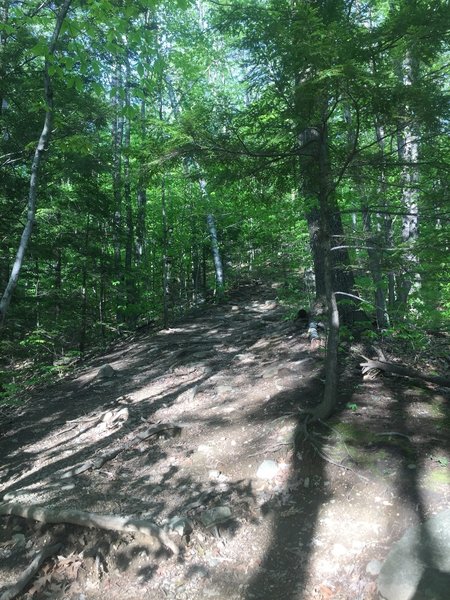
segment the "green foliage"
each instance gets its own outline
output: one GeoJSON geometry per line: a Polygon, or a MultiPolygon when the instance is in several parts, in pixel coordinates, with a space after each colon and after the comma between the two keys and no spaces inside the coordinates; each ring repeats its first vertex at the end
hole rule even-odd
{"type": "MultiPolygon", "coordinates": [[[[450,222],[448,218],[448,83],[446,79],[448,2],[375,1],[371,3],[241,0],[200,4],[186,0],[121,3],[105,0],[74,4],[49,65],[55,101],[54,134],[41,172],[34,230],[5,333],[4,356],[43,358],[38,377],[56,376],[51,361],[74,347],[81,353],[91,346],[105,347],[119,332],[150,320],[171,320],[214,293],[215,275],[205,214],[213,214],[229,285],[243,277],[261,277],[279,284],[278,299],[294,311],[315,301],[310,240],[318,233],[306,217],[319,208],[317,188],[311,193],[317,167],[312,143],[302,148],[302,134],[327,127],[331,213],[341,215],[344,235],[332,241],[348,248],[348,268],[355,277],[353,291],[373,315],[377,290],[383,292],[391,325],[384,333],[401,346],[424,352],[430,347],[425,331],[450,330],[450,222]],[[417,239],[403,239],[406,189],[414,189],[420,224],[417,239]],[[396,141],[408,130],[419,138],[419,164],[406,166],[399,158],[396,141]],[[409,58],[413,75],[407,86],[399,75],[409,58]],[[413,283],[406,302],[401,301],[401,286],[409,276],[413,283]],[[415,168],[419,177],[412,186],[404,184],[415,168]],[[207,197],[200,192],[199,177],[207,181],[207,197]],[[374,122],[384,137],[377,144],[374,122]]],[[[0,24],[0,278],[4,290],[22,232],[32,159],[44,117],[42,72],[54,20],[53,6],[44,4],[38,12],[29,1],[11,4],[8,19],[0,24]]],[[[343,342],[354,341],[358,328],[346,326],[340,331],[343,342]]],[[[362,324],[358,333],[369,342],[379,334],[362,324]]],[[[18,384],[6,379],[1,393],[14,396],[18,384]]]]}

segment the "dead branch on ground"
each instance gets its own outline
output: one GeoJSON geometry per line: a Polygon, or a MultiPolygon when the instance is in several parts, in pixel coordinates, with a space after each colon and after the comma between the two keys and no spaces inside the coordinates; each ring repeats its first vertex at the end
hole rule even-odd
{"type": "Polygon", "coordinates": [[[446,387],[450,387],[450,379],[444,377],[425,374],[423,374],[415,370],[395,364],[377,360],[371,360],[364,356],[363,357],[366,362],[359,363],[364,372],[374,369],[376,369],[395,374],[415,379],[418,379],[433,383],[446,387]]]}

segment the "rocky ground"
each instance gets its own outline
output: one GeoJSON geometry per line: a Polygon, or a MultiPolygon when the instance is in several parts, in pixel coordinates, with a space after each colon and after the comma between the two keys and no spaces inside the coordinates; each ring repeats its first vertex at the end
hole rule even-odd
{"type": "Polygon", "coordinates": [[[330,421],[309,431],[307,441],[294,446],[294,440],[303,430],[301,410],[320,401],[323,383],[323,349],[312,349],[306,336],[276,302],[276,288],[254,285],[241,287],[226,304],[201,310],[170,329],[130,339],[116,346],[108,355],[91,360],[57,384],[35,393],[21,409],[0,412],[0,491],[5,506],[14,506],[28,517],[0,516],[0,595],[19,579],[37,551],[55,542],[62,545],[42,564],[21,597],[74,599],[122,598],[181,599],[371,600],[379,597],[376,579],[390,548],[409,528],[448,508],[450,487],[449,458],[450,419],[446,389],[394,376],[364,381],[357,367],[359,358],[349,354],[342,365],[339,411],[330,421]],[[132,516],[155,524],[150,534],[38,522],[29,506],[52,509],[52,516],[81,511],[105,515],[132,516]]]}

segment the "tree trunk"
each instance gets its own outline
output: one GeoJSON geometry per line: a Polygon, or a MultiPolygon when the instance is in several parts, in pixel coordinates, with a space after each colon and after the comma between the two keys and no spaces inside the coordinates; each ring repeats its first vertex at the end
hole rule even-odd
{"type": "Polygon", "coordinates": [[[313,418],[325,420],[334,412],[337,400],[338,378],[339,315],[333,283],[332,269],[333,265],[331,253],[332,248],[331,237],[331,227],[333,222],[330,209],[334,210],[334,203],[330,203],[331,189],[331,177],[328,153],[328,134],[326,121],[321,130],[319,153],[319,163],[320,185],[319,195],[320,221],[321,229],[320,234],[324,257],[324,275],[325,293],[328,315],[328,333],[325,366],[325,385],[323,398],[321,403],[314,411],[313,418]]]}
{"type": "Polygon", "coordinates": [[[40,326],[40,274],[39,261],[37,257],[35,260],[35,303],[34,310],[35,314],[34,325],[37,330],[40,326]]]}
{"type": "Polygon", "coordinates": [[[375,304],[377,327],[382,328],[389,327],[389,322],[386,305],[386,299],[384,289],[383,279],[381,267],[381,249],[379,243],[379,236],[373,231],[371,215],[369,208],[365,202],[362,207],[363,217],[363,226],[367,237],[366,239],[370,273],[375,286],[375,304]]]}
{"type": "Polygon", "coordinates": [[[81,315],[80,326],[79,345],[79,349],[81,356],[85,352],[87,339],[87,320],[88,298],[88,264],[89,248],[90,226],[90,219],[87,215],[85,229],[84,251],[82,272],[81,293],[81,315]]]}
{"type": "MultiPolygon", "coordinates": [[[[116,91],[113,101],[114,115],[112,130],[113,156],[113,165],[112,180],[114,203],[113,227],[114,267],[114,278],[116,282],[121,282],[121,231],[122,209],[122,157],[123,135],[124,124],[123,117],[123,104],[119,90],[122,88],[122,68],[120,62],[117,62],[115,68],[112,84],[116,91]]],[[[120,320],[119,314],[116,320],[120,320]]],[[[120,292],[117,285],[117,292],[120,292]]]]}
{"type": "Polygon", "coordinates": [[[129,325],[134,325],[136,315],[130,312],[135,300],[135,295],[133,275],[134,224],[133,221],[133,211],[131,194],[130,165],[130,160],[129,155],[131,138],[129,113],[130,103],[130,79],[131,77],[129,56],[127,51],[125,61],[125,100],[126,116],[124,119],[124,196],[126,219],[125,267],[124,280],[127,303],[126,320],[129,325]]]}
{"type": "MultiPolygon", "coordinates": [[[[143,165],[141,164],[139,171],[137,187],[137,204],[136,227],[136,261],[137,265],[141,265],[144,255],[146,228],[146,214],[147,196],[144,173],[145,173],[143,165]]],[[[146,101],[142,99],[140,113],[140,126],[142,139],[146,140],[146,126],[145,122],[146,116],[146,101]]]]}
{"type": "MultiPolygon", "coordinates": [[[[316,289],[316,299],[326,296],[325,271],[325,257],[323,249],[322,230],[322,208],[320,204],[321,186],[323,186],[320,156],[323,152],[321,134],[317,127],[311,127],[302,131],[299,137],[301,149],[300,162],[303,187],[302,192],[307,202],[306,219],[308,224],[310,243],[313,259],[316,289]]],[[[348,294],[352,293],[354,285],[354,277],[350,265],[350,257],[346,246],[343,226],[338,204],[330,193],[327,198],[328,221],[327,226],[330,238],[332,286],[334,290],[348,294]]],[[[352,314],[353,310],[344,309],[344,313],[352,314]]],[[[330,178],[330,172],[326,176],[330,178]]]]}
{"type": "MultiPolygon", "coordinates": [[[[215,274],[216,292],[219,297],[223,294],[224,288],[224,283],[223,264],[219,246],[217,231],[215,221],[213,214],[209,210],[208,205],[206,208],[206,218],[208,230],[211,242],[211,250],[213,258],[215,274]]],[[[206,182],[203,178],[199,178],[199,185],[205,204],[209,203],[209,198],[206,187],[206,182]]]]}
{"type": "Polygon", "coordinates": [[[169,285],[170,277],[170,265],[169,252],[170,240],[167,217],[166,192],[166,187],[165,176],[163,176],[161,184],[161,200],[162,222],[162,277],[163,299],[163,327],[167,329],[169,322],[169,301],[170,289],[169,285]]]}
{"type": "MultiPolygon", "coordinates": [[[[58,235],[57,243],[58,245],[57,250],[57,254],[55,268],[55,290],[56,294],[55,303],[55,316],[57,323],[61,316],[61,308],[62,286],[62,252],[61,235],[58,235]]],[[[57,217],[58,227],[61,227],[61,215],[58,213],[57,217]]]]}
{"type": "MultiPolygon", "coordinates": [[[[216,292],[219,297],[222,296],[224,289],[224,278],[223,263],[220,250],[216,225],[214,216],[210,209],[209,195],[207,191],[207,184],[205,179],[202,175],[198,162],[191,158],[187,158],[184,162],[186,174],[188,173],[191,166],[197,173],[197,179],[206,210],[206,219],[207,227],[211,243],[211,251],[213,258],[215,273],[216,292]]],[[[166,81],[168,89],[170,101],[174,115],[178,117],[180,113],[180,109],[170,77],[166,76],[166,81]]]]}
{"type": "Polygon", "coordinates": [[[51,79],[49,73],[49,66],[51,59],[55,54],[56,46],[63,22],[71,5],[71,0],[64,0],[56,19],[55,26],[49,46],[49,52],[45,60],[44,73],[44,94],[46,105],[46,111],[44,123],[34,155],[31,167],[31,172],[28,199],[27,221],[23,231],[16,256],[6,288],[0,301],[0,327],[4,325],[9,306],[15,289],[17,285],[25,254],[32,232],[36,212],[37,196],[40,169],[44,155],[48,148],[50,139],[53,119],[53,92],[51,79]]]}
{"type": "MultiPolygon", "coordinates": [[[[405,312],[409,294],[414,284],[419,285],[418,261],[414,248],[418,235],[418,192],[417,188],[419,177],[417,163],[419,155],[419,148],[418,137],[410,122],[412,115],[406,110],[403,118],[405,122],[400,124],[397,140],[398,156],[402,166],[402,202],[405,214],[402,219],[402,232],[401,237],[405,252],[405,266],[397,281],[397,300],[401,312],[405,312]]],[[[414,81],[415,64],[409,52],[399,70],[399,75],[404,86],[410,87],[414,81]]]]}
{"type": "Polygon", "coordinates": [[[326,292],[325,287],[325,267],[323,249],[320,240],[320,214],[318,208],[314,207],[308,210],[306,214],[306,218],[308,226],[311,252],[312,252],[315,283],[315,291],[316,299],[324,297],[326,292]]]}

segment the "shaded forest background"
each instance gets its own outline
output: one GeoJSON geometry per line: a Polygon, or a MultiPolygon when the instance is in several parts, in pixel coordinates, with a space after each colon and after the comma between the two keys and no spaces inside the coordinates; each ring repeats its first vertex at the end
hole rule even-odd
{"type": "Polygon", "coordinates": [[[321,303],[327,307],[334,347],[362,336],[369,340],[384,336],[404,343],[413,354],[427,356],[435,335],[448,335],[450,323],[450,232],[448,107],[449,3],[444,1],[252,0],[207,1],[171,0],[70,0],[47,2],[2,0],[0,6],[0,291],[1,341],[0,399],[11,401],[24,383],[17,374],[26,373],[26,386],[53,376],[88,351],[105,349],[117,336],[137,328],[166,327],[197,305],[225,297],[228,289],[245,278],[282,282],[278,297],[296,312],[301,306],[316,313],[321,303]]]}

